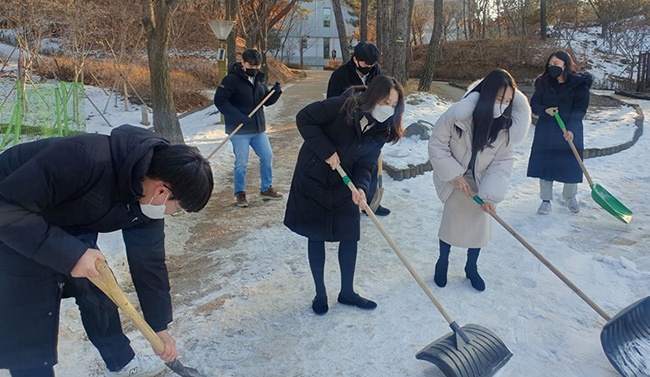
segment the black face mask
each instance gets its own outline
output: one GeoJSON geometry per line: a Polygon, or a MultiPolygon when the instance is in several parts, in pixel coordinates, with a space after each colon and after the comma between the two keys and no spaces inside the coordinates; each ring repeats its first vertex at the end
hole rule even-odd
{"type": "Polygon", "coordinates": [[[548,72],[551,77],[556,78],[563,74],[563,68],[558,66],[549,66],[548,68],[548,72]]]}
{"type": "Polygon", "coordinates": [[[250,77],[252,77],[256,76],[259,71],[259,69],[247,68],[245,70],[246,75],[250,77]]]}
{"type": "Polygon", "coordinates": [[[372,70],[373,66],[366,67],[362,67],[358,65],[357,66],[357,70],[365,76],[366,75],[372,70]]]}

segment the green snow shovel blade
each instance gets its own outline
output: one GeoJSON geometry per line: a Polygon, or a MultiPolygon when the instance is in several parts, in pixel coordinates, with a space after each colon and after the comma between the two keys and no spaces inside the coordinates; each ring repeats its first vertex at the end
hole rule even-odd
{"type": "MultiPolygon", "coordinates": [[[[595,202],[612,215],[627,224],[631,221],[633,212],[630,210],[600,185],[593,182],[572,140],[568,140],[569,145],[581,168],[588,182],[591,189],[591,195],[595,202]]],[[[564,135],[567,131],[565,125],[558,112],[554,110],[554,115],[564,135]]]]}
{"type": "Polygon", "coordinates": [[[428,345],[416,354],[417,359],[428,361],[434,364],[448,377],[466,377],[473,376],[488,377],[492,376],[504,365],[508,362],[512,354],[501,340],[491,331],[484,327],[474,324],[468,324],[460,328],[470,341],[466,342],[455,332],[449,333],[428,345]]]}
{"type": "Polygon", "coordinates": [[[601,333],[601,345],[610,362],[621,375],[627,377],[637,377],[650,375],[650,296],[640,300],[621,311],[606,324],[601,333]]]}
{"type": "Polygon", "coordinates": [[[603,187],[596,183],[590,184],[592,199],[608,212],[620,220],[628,224],[632,219],[632,212],[623,204],[612,195],[603,187]]]}

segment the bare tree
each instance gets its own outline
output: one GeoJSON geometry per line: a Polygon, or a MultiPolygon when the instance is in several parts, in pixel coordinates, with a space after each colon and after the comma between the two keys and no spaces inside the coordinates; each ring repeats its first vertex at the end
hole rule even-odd
{"type": "Polygon", "coordinates": [[[387,69],[389,74],[404,85],[408,78],[408,71],[409,27],[411,22],[410,17],[409,0],[393,0],[391,30],[389,50],[393,59],[387,69]]]}
{"type": "Polygon", "coordinates": [[[390,69],[391,62],[387,54],[389,50],[391,15],[390,11],[392,7],[392,0],[377,0],[377,7],[376,36],[377,46],[382,53],[380,61],[381,64],[384,69],[390,69]]]}
{"type": "Polygon", "coordinates": [[[184,143],[184,139],[174,104],[169,71],[169,43],[171,19],[174,12],[180,4],[180,0],[142,0],[143,12],[143,26],[147,36],[146,45],[149,65],[152,96],[153,123],[155,131],[166,137],[173,143],[180,144],[184,143]]]}
{"type": "Polygon", "coordinates": [[[546,12],[547,0],[540,0],[540,36],[542,40],[545,40],[547,36],[547,25],[546,12]]]}
{"type": "Polygon", "coordinates": [[[443,19],[443,0],[434,0],[434,25],[432,34],[424,64],[423,71],[419,82],[418,89],[420,91],[429,91],[433,79],[438,51],[438,49],[441,38],[444,20],[443,19]]]}
{"type": "MultiPolygon", "coordinates": [[[[236,56],[236,39],[238,31],[238,24],[239,23],[235,22],[233,28],[231,32],[227,38],[227,61],[232,64],[237,61],[236,56]]],[[[240,4],[239,0],[226,0],[226,18],[229,20],[236,21],[239,11],[240,4]]]]}
{"type": "Polygon", "coordinates": [[[339,41],[341,47],[342,61],[347,62],[350,58],[350,54],[347,48],[349,43],[345,26],[345,20],[343,16],[341,4],[341,0],[332,0],[332,5],[334,13],[337,29],[339,41]]]}
{"type": "Polygon", "coordinates": [[[368,12],[369,0],[361,0],[360,15],[360,41],[362,42],[368,40],[368,12]]]}

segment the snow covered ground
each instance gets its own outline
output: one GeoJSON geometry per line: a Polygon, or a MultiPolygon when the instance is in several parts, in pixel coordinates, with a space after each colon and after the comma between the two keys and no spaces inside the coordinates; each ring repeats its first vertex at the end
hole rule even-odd
{"type": "MultiPolygon", "coordinates": [[[[253,230],[230,245],[210,251],[214,271],[209,282],[197,282],[196,292],[172,291],[177,302],[199,292],[199,298],[175,307],[175,320],[170,329],[177,338],[181,361],[211,376],[266,376],[279,377],[326,376],[363,377],[444,376],[433,364],[415,359],[414,355],[422,348],[450,331],[441,315],[406,270],[369,218],[363,217],[355,286],[360,293],[379,302],[376,310],[368,312],[336,304],[340,277],[334,244],[329,246],[326,275],[331,310],[324,316],[316,316],[309,307],[314,293],[306,255],[306,241],[285,228],[278,217],[277,225],[253,230]]],[[[433,282],[433,270],[437,255],[437,231],[443,207],[436,197],[430,173],[399,182],[384,176],[385,195],[382,203],[394,211],[390,216],[379,219],[452,317],[461,325],[473,323],[489,328],[501,338],[515,356],[495,375],[499,377],[612,377],[617,375],[600,347],[599,333],[606,322],[495,222],[492,241],[479,257],[479,269],[487,284],[486,292],[475,292],[464,275],[465,250],[454,249],[450,257],[449,284],[441,290],[433,282]]],[[[646,199],[650,186],[650,140],[646,134],[631,148],[616,155],[585,160],[590,176],[635,212],[632,222],[626,225],[614,218],[592,201],[587,183],[581,184],[578,196],[582,212],[573,215],[561,202],[561,187],[556,187],[552,213],[547,216],[537,215],[538,182],[524,176],[533,133],[515,150],[516,162],[506,200],[497,207],[499,215],[611,316],[637,300],[650,295],[650,257],[647,252],[650,235],[650,205],[646,199]]],[[[63,301],[57,375],[65,377],[101,376],[104,369],[99,356],[85,336],[73,300],[63,301]]],[[[630,114],[627,108],[616,110],[598,110],[588,115],[587,144],[607,146],[631,139],[630,114]]],[[[211,108],[180,119],[187,142],[209,153],[225,135],[217,116],[211,108]]],[[[128,281],[120,233],[101,235],[99,243],[114,268],[119,281],[128,281]]],[[[433,122],[451,104],[428,94],[421,104],[407,106],[404,125],[421,118],[433,122]]],[[[385,155],[418,164],[426,153],[426,143],[407,141],[385,149],[385,155]]],[[[140,122],[140,109],[124,112],[111,102],[106,117],[112,125],[140,122]]],[[[211,159],[217,180],[224,180],[232,165],[232,154],[228,145],[211,159]]],[[[90,118],[87,132],[111,132],[105,121],[86,103],[90,118]]],[[[138,352],[152,354],[149,344],[134,330],[127,333],[138,352]]],[[[88,88],[88,94],[101,109],[107,101],[101,89],[88,88]]],[[[177,240],[191,235],[174,233],[182,219],[168,219],[170,238],[177,240]]],[[[266,113],[271,124],[282,106],[282,101],[266,113]]],[[[638,104],[650,115],[650,101],[624,99],[638,104]]],[[[645,355],[645,368],[641,375],[650,375],[650,355],[645,355]]],[[[647,338],[638,348],[649,350],[647,338]]],[[[0,371],[0,377],[8,377],[7,371],[0,371]]]]}
{"type": "MultiPolygon", "coordinates": [[[[210,282],[219,288],[186,305],[176,307],[172,332],[177,334],[182,361],[212,376],[443,376],[433,364],[414,359],[417,351],[449,331],[447,324],[401,263],[369,219],[363,218],[356,284],[360,292],[379,302],[376,311],[366,312],[335,304],[339,275],[333,244],[325,270],[330,296],[330,312],[322,317],[312,314],[309,304],[314,292],[305,254],[305,240],[280,225],[251,232],[229,247],[215,250],[210,254],[219,264],[210,282]]],[[[391,215],[380,220],[453,318],[461,325],[475,322],[495,332],[515,354],[496,376],[555,376],[604,377],[616,375],[600,347],[599,334],[605,321],[495,222],[493,240],[479,258],[479,268],[488,286],[483,294],[473,290],[463,274],[464,250],[452,251],[448,286],[442,290],[431,282],[437,253],[436,235],[442,208],[434,192],[430,172],[421,176],[399,182],[384,177],[384,204],[394,210],[391,215]]],[[[650,149],[650,140],[643,136],[635,146],[617,155],[592,159],[585,162],[593,178],[634,211],[634,218],[629,226],[613,218],[591,200],[588,186],[582,183],[578,196],[582,209],[576,216],[561,204],[559,186],[551,215],[539,216],[535,212],[539,203],[537,182],[524,176],[533,133],[516,150],[516,162],[507,199],[497,208],[502,217],[611,316],[650,293],[650,258],[646,253],[650,232],[650,206],[645,199],[650,188],[650,173],[646,167],[650,149]]],[[[64,301],[58,376],[76,377],[101,375],[102,367],[99,357],[85,337],[73,301],[64,301]]],[[[218,117],[209,109],[181,119],[188,142],[208,153],[224,137],[222,125],[215,125],[218,117]]],[[[120,234],[116,233],[101,236],[99,243],[114,265],[120,282],[127,280],[120,234]]],[[[416,106],[408,105],[405,119],[426,119],[433,122],[449,103],[431,98],[416,106]]],[[[231,168],[232,156],[229,147],[214,156],[213,167],[218,176],[231,168]]],[[[107,117],[111,123],[137,123],[141,112],[123,113],[119,104],[107,117]]],[[[609,124],[628,124],[616,110],[592,115],[609,124]]],[[[110,130],[99,116],[91,117],[88,132],[105,132],[110,130]]],[[[152,353],[138,332],[128,333],[137,351],[152,353]]],[[[634,100],[650,115],[650,102],[634,100]]],[[[100,104],[100,90],[90,90],[100,104]]],[[[189,293],[174,292],[176,300],[189,293]]],[[[427,148],[419,142],[412,148],[427,148]]],[[[408,154],[414,158],[425,151],[408,154]]]]}

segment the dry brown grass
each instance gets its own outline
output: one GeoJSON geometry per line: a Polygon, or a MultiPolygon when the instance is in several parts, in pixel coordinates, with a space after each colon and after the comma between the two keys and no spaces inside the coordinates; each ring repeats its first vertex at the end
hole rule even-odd
{"type": "MultiPolygon", "coordinates": [[[[541,72],[546,57],[553,49],[543,44],[540,40],[530,38],[526,39],[467,40],[443,42],[440,47],[433,80],[445,80],[470,81],[478,79],[484,76],[491,70],[497,68],[502,68],[508,71],[520,82],[532,80],[541,72]]],[[[411,77],[420,77],[424,65],[424,61],[429,45],[421,45],[413,48],[413,61],[410,72],[411,77]]]]}
{"type": "MultiPolygon", "coordinates": [[[[202,93],[206,90],[214,90],[219,82],[219,74],[216,60],[199,57],[171,57],[169,62],[170,66],[170,75],[174,101],[177,111],[182,112],[209,104],[212,99],[207,97],[202,93]]],[[[117,64],[111,61],[87,60],[84,65],[85,74],[83,79],[85,84],[94,85],[110,89],[115,85],[116,79],[120,76],[120,72],[126,76],[138,95],[134,94],[129,85],[129,97],[130,101],[137,104],[141,103],[140,98],[147,104],[151,105],[151,91],[148,68],[146,58],[142,58],[130,64],[117,64]]],[[[69,56],[45,57],[34,69],[34,73],[44,78],[71,81],[75,79],[73,61],[69,56]]],[[[269,75],[268,82],[272,85],[276,80],[283,84],[304,76],[304,72],[290,69],[280,62],[268,56],[269,75]]],[[[241,44],[237,49],[239,59],[244,48],[241,44]]],[[[117,91],[122,91],[123,83],[121,79],[117,91]]],[[[237,39],[240,44],[245,43],[242,39],[237,39]]]]}

